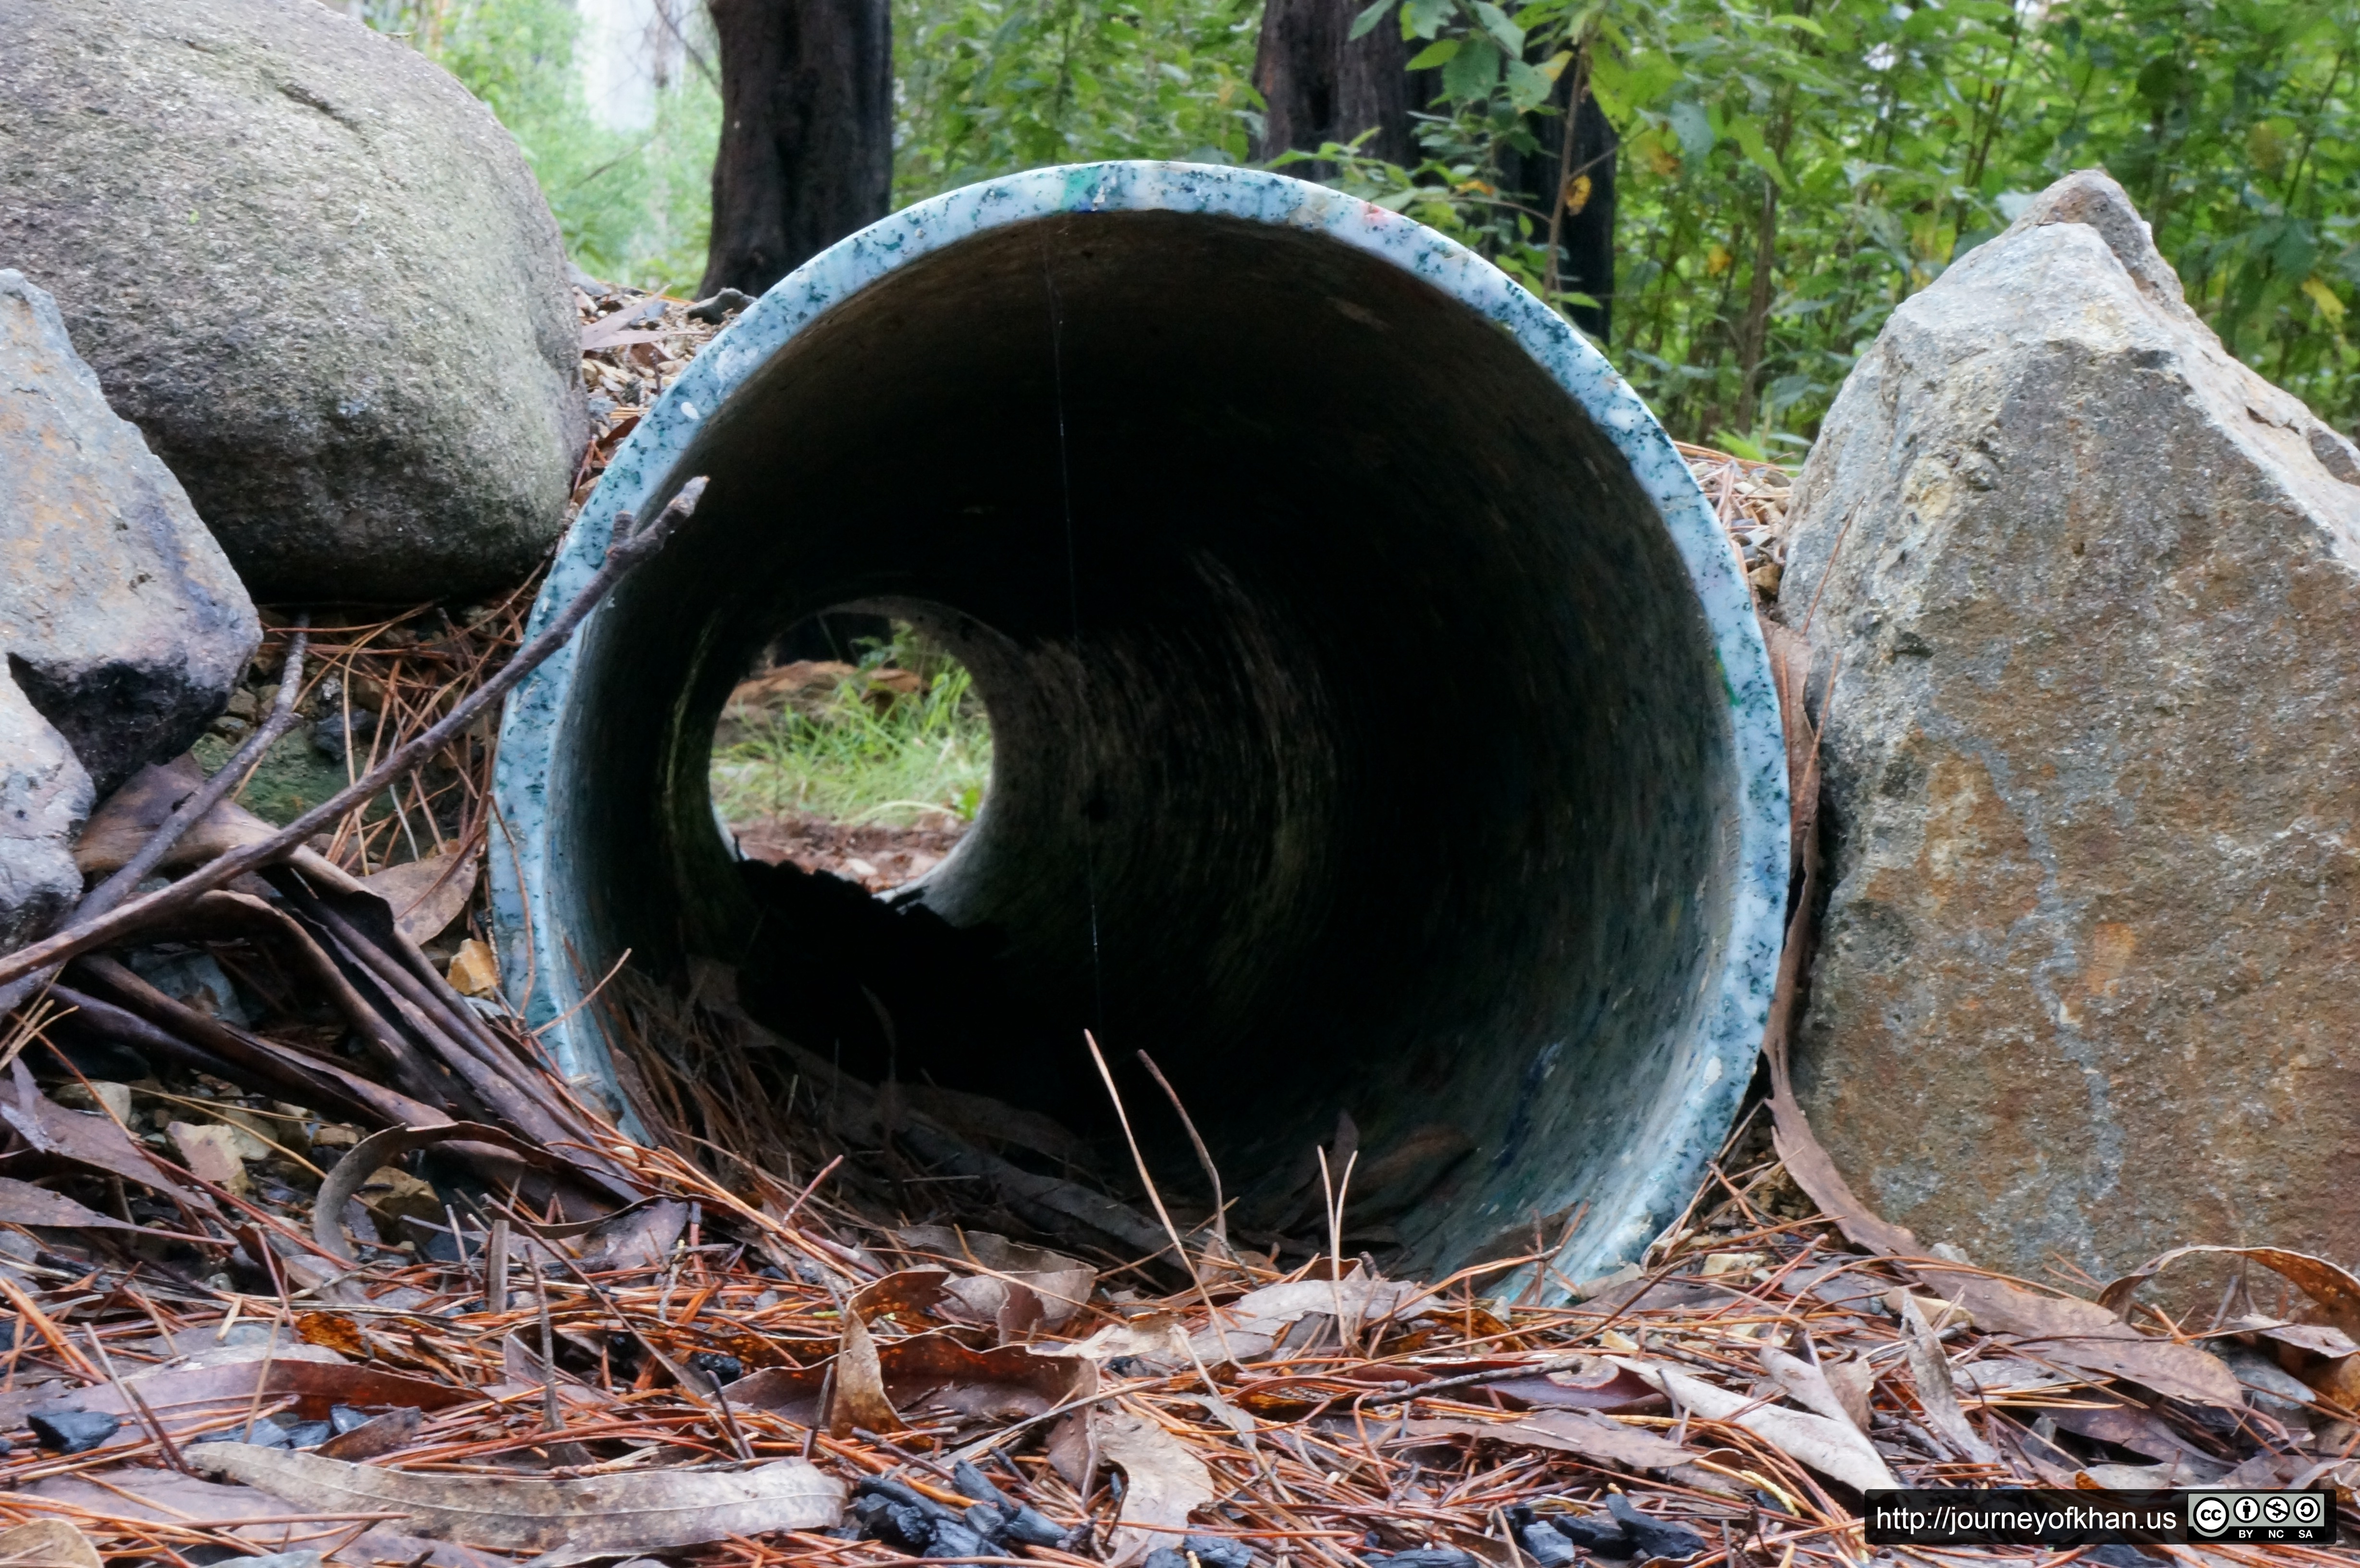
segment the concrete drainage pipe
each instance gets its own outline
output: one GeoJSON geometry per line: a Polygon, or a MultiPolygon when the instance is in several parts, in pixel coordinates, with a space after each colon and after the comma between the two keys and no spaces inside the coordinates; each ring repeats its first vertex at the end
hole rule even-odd
{"type": "Polygon", "coordinates": [[[627,442],[563,547],[538,611],[546,617],[595,566],[619,508],[649,515],[690,474],[713,480],[694,524],[512,700],[502,735],[493,864],[505,964],[570,1072],[612,1081],[595,1009],[571,1009],[623,952],[654,975],[741,950],[750,909],[712,816],[705,777],[714,721],[733,681],[783,627],[835,605],[886,606],[925,623],[974,672],[995,728],[995,776],[980,822],[922,894],[953,926],[995,929],[1002,975],[1062,1042],[1011,1060],[951,1064],[973,1088],[1081,1116],[1092,1085],[1078,1030],[1091,1024],[1119,1061],[1145,1047],[1173,1075],[1237,1189],[1292,1164],[1348,1110],[1367,1152],[1356,1189],[1419,1268],[1501,1255],[1581,1214],[1556,1269],[1576,1280],[1632,1258],[1685,1202],[1741,1098],[1767,1009],[1786,884],[1786,777],[1775,702],[1747,589],[1708,507],[1660,427],[1596,351],[1490,264],[1409,220],[1325,189],[1255,170],[1120,162],[1032,171],[915,205],[837,245],[771,289],[695,361],[627,442]]]}

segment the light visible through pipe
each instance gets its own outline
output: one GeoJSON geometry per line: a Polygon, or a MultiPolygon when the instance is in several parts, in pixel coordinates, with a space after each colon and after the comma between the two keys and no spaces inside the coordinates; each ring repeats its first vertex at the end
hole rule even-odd
{"type": "MultiPolygon", "coordinates": [[[[1083,1119],[1091,1075],[1079,1031],[1161,1062],[1235,1187],[1278,1190],[1347,1111],[1360,1128],[1352,1222],[1392,1225],[1407,1261],[1433,1269],[1515,1250],[1583,1215],[1554,1267],[1576,1280],[1633,1258],[1690,1195],[1750,1077],[1775,965],[1787,877],[1785,761],[1768,665],[1736,559],[1669,440],[1601,356],[1548,309],[1481,259],[1407,219],[1328,190],[1255,170],[1125,162],[1032,171],[920,203],[843,242],[781,282],[707,347],[626,442],[562,548],[535,616],[564,603],[600,554],[617,509],[649,512],[692,474],[713,480],[694,523],[509,702],[499,755],[494,907],[511,988],[532,975],[531,1022],[560,1018],[625,950],[651,975],[745,953],[756,915],[713,822],[706,777],[715,715],[758,651],[796,621],[847,604],[912,619],[972,670],[994,725],[994,781],[980,819],[920,895],[951,924],[994,933],[998,979],[1052,1029],[1023,1059],[934,1062],[942,1081],[1083,1119]]],[[[594,1007],[548,1032],[566,1071],[612,1083],[594,1007]]]]}

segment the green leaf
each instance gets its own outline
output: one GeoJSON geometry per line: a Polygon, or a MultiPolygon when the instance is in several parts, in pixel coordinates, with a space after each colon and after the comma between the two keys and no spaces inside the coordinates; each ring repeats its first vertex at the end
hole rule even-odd
{"type": "Polygon", "coordinates": [[[1456,10],[1453,0],[1404,0],[1401,12],[1403,38],[1434,38],[1456,10]]]}
{"type": "Polygon", "coordinates": [[[1679,139],[1683,151],[1691,158],[1700,157],[1710,151],[1717,139],[1710,119],[1700,105],[1690,100],[1674,103],[1666,114],[1672,127],[1679,139]]]}
{"type": "Polygon", "coordinates": [[[1430,44],[1409,60],[1405,69],[1412,71],[1422,71],[1445,65],[1460,51],[1461,40],[1455,38],[1444,38],[1430,44]]]}
{"type": "Polygon", "coordinates": [[[1374,0],[1373,4],[1367,6],[1357,15],[1348,36],[1350,40],[1358,40],[1375,29],[1395,0],[1374,0]]]}
{"type": "Polygon", "coordinates": [[[1520,113],[1528,113],[1548,101],[1556,85],[1554,73],[1532,66],[1520,60],[1510,60],[1506,64],[1505,78],[1512,103],[1520,113]]]}
{"type": "Polygon", "coordinates": [[[1771,16],[1768,19],[1771,23],[1804,31],[1819,38],[1825,38],[1827,34],[1824,26],[1816,18],[1798,14],[1786,13],[1771,16]]]}
{"type": "Polygon", "coordinates": [[[1446,95],[1464,101],[1487,98],[1498,80],[1502,57],[1497,45],[1486,37],[1473,38],[1444,68],[1443,85],[1446,95]]]}
{"type": "Polygon", "coordinates": [[[1785,170],[1764,139],[1759,121],[1750,116],[1738,116],[1730,126],[1730,132],[1748,159],[1765,171],[1783,190],[1791,183],[1785,170]]]}
{"type": "Polygon", "coordinates": [[[1474,0],[1473,9],[1483,28],[1497,41],[1507,57],[1513,59],[1521,56],[1525,38],[1524,30],[1511,20],[1500,7],[1489,0],[1474,0]]]}

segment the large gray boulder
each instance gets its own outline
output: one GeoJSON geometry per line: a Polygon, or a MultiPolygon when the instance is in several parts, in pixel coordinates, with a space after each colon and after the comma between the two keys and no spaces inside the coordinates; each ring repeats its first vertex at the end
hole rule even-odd
{"type": "Polygon", "coordinates": [[[70,855],[71,840],[93,800],[145,763],[178,755],[222,708],[259,637],[257,615],[232,567],[170,473],[148,449],[138,430],[111,411],[90,368],[78,358],[53,301],[17,273],[0,269],[0,648],[7,670],[0,679],[0,942],[12,942],[51,918],[81,890],[70,855]]]}
{"type": "Polygon", "coordinates": [[[1988,1264],[2039,1275],[2060,1258],[2104,1279],[2176,1243],[2275,1243],[2360,1261],[2360,452],[2232,356],[2194,314],[2123,191],[2101,172],[2070,176],[1896,312],[1841,393],[1798,483],[1782,613],[1808,627],[1822,691],[1832,889],[1797,1057],[1802,1100],[1852,1186],[1886,1215],[1988,1264]]]}
{"type": "Polygon", "coordinates": [[[486,109],[433,63],[312,0],[0,0],[0,260],[49,289],[116,409],[140,426],[261,598],[407,601],[472,593],[519,579],[557,531],[587,427],[565,257],[554,222],[513,141],[486,109]]]}

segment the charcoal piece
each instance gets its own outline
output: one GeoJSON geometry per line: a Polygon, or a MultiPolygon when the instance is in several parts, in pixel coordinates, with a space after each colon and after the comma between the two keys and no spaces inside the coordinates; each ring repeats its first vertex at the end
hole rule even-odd
{"type": "Polygon", "coordinates": [[[1191,1568],[1186,1556],[1179,1548],[1163,1547],[1152,1551],[1142,1561],[1139,1568],[1191,1568]]]}
{"type": "Polygon", "coordinates": [[[309,1449],[327,1441],[334,1432],[332,1422],[322,1421],[296,1422],[284,1427],[288,1448],[299,1450],[309,1449]]]}
{"type": "Polygon", "coordinates": [[[122,1427],[122,1421],[115,1416],[75,1409],[32,1415],[27,1421],[39,1448],[64,1454],[82,1453],[101,1446],[122,1427]]]}
{"type": "Polygon", "coordinates": [[[705,1374],[717,1386],[735,1382],[746,1375],[741,1358],[725,1353],[710,1351],[698,1351],[690,1355],[687,1359],[692,1367],[705,1374]]]}
{"type": "Polygon", "coordinates": [[[348,1405],[338,1404],[331,1407],[329,1421],[335,1435],[339,1435],[355,1429],[373,1419],[369,1413],[348,1405]]]}
{"type": "Polygon", "coordinates": [[[1251,1550],[1245,1542],[1230,1538],[1190,1533],[1184,1541],[1185,1551],[1195,1555],[1201,1568],[1251,1568],[1251,1550]]]}
{"type": "Polygon", "coordinates": [[[1655,1519],[1635,1508],[1622,1494],[1609,1494],[1607,1501],[1610,1511],[1621,1521],[1642,1559],[1683,1559],[1704,1552],[1707,1542],[1702,1535],[1688,1526],[1655,1519]]]}
{"type": "Polygon", "coordinates": [[[952,1469],[953,1486],[964,1496],[978,1502],[1012,1505],[1004,1493],[969,1460],[960,1459],[952,1469]]]}
{"type": "Polygon", "coordinates": [[[2085,1553],[2083,1561],[2103,1565],[2106,1568],[2149,1568],[2164,1560],[2129,1544],[2114,1543],[2095,1547],[2085,1553]]]}
{"type": "Polygon", "coordinates": [[[1445,1547],[1422,1547],[1389,1553],[1373,1553],[1363,1560],[1371,1568],[1479,1568],[1477,1561],[1470,1553],[1461,1550],[1445,1547]]]}
{"type": "Polygon", "coordinates": [[[915,1509],[925,1518],[956,1523],[961,1522],[959,1514],[947,1507],[924,1497],[904,1483],[883,1477],[869,1477],[856,1483],[854,1488],[855,1497],[879,1497],[901,1506],[915,1509]]]}
{"type": "Polygon", "coordinates": [[[986,1539],[962,1522],[938,1519],[934,1521],[923,1556],[931,1558],[959,1558],[995,1555],[986,1539]]]}
{"type": "Polygon", "coordinates": [[[1516,1541],[1540,1568],[1568,1568],[1578,1560],[1575,1548],[1567,1538],[1546,1524],[1536,1521],[1513,1527],[1516,1541]]]}
{"type": "Polygon", "coordinates": [[[997,1543],[1004,1539],[1006,1527],[1014,1512],[1013,1507],[992,1502],[972,1504],[964,1513],[962,1519],[967,1527],[984,1539],[997,1543]]]}
{"type": "Polygon", "coordinates": [[[914,1553],[923,1551],[932,1537],[933,1522],[923,1509],[900,1502],[890,1497],[872,1492],[858,1497],[849,1509],[866,1535],[914,1553]]]}
{"type": "Polygon", "coordinates": [[[1029,1545],[1051,1547],[1063,1547],[1072,1533],[1030,1506],[1020,1506],[1003,1527],[1003,1534],[1008,1541],[1029,1545]]]}
{"type": "Polygon", "coordinates": [[[1600,1555],[1620,1559],[1631,1557],[1636,1550],[1636,1544],[1618,1519],[1586,1514],[1559,1514],[1547,1517],[1546,1522],[1575,1545],[1600,1555]]]}

